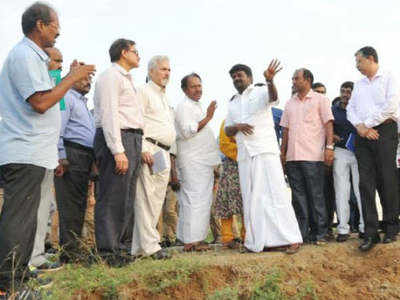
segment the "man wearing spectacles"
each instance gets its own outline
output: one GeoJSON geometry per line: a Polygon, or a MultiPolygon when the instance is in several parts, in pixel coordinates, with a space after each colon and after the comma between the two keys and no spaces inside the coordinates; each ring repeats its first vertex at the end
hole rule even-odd
{"type": "Polygon", "coordinates": [[[4,204],[0,220],[0,295],[6,295],[12,283],[19,284],[27,272],[27,265],[32,252],[37,224],[38,208],[41,202],[46,201],[52,196],[53,170],[58,164],[57,144],[60,130],[60,109],[58,103],[67,91],[78,81],[84,78],[89,78],[95,71],[95,67],[91,65],[80,66],[74,61],[68,74],[58,85],[54,86],[48,72],[48,55],[44,52],[45,48],[54,46],[56,39],[59,35],[59,23],[57,14],[54,9],[47,5],[37,2],[26,9],[22,17],[22,29],[25,36],[10,52],[3,66],[0,77],[0,108],[3,118],[0,123],[0,168],[5,180],[4,195],[4,204]]]}

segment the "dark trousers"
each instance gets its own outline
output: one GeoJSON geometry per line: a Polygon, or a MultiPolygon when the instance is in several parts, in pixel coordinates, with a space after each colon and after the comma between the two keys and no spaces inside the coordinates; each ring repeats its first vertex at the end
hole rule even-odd
{"type": "Polygon", "coordinates": [[[355,144],[356,154],[360,177],[360,192],[365,228],[366,237],[373,237],[377,235],[379,226],[375,198],[378,179],[380,182],[380,192],[384,222],[386,227],[386,234],[391,236],[397,233],[398,222],[397,221],[399,207],[398,190],[398,183],[396,163],[396,152],[398,143],[397,124],[394,122],[380,125],[374,128],[379,132],[379,140],[369,140],[356,135],[355,144]]]}
{"type": "Polygon", "coordinates": [[[107,146],[102,129],[97,129],[94,144],[95,155],[99,170],[99,177],[97,189],[98,194],[95,207],[95,232],[97,249],[101,252],[111,252],[116,253],[130,246],[132,240],[134,219],[134,204],[136,192],[136,183],[141,164],[142,135],[133,132],[125,131],[121,131],[122,141],[129,164],[128,172],[124,175],[117,175],[115,172],[115,162],[114,157],[107,146]]]}
{"type": "Polygon", "coordinates": [[[332,167],[324,166],[325,171],[324,190],[324,195],[327,212],[328,231],[332,233],[332,230],[334,215],[336,208],[335,192],[334,187],[333,174],[332,167]]]}
{"type": "Polygon", "coordinates": [[[360,221],[360,212],[358,208],[357,199],[354,192],[353,186],[351,183],[350,202],[350,217],[349,224],[352,231],[354,230],[358,230],[360,221]]]}
{"type": "Polygon", "coordinates": [[[288,161],[286,165],[287,174],[292,192],[292,202],[303,239],[305,241],[319,240],[325,237],[327,233],[327,219],[326,206],[323,189],[324,187],[324,166],[323,162],[295,161],[288,161]]]}
{"type": "Polygon", "coordinates": [[[2,211],[0,217],[0,289],[8,289],[12,286],[12,282],[19,283],[28,276],[27,268],[33,248],[37,224],[37,215],[41,197],[41,184],[44,178],[46,170],[45,168],[27,164],[8,164],[0,167],[5,182],[4,189],[4,202],[2,211]]]}
{"type": "Polygon", "coordinates": [[[94,155],[93,151],[81,149],[65,145],[66,152],[69,163],[68,169],[62,177],[55,177],[54,181],[55,185],[56,197],[57,205],[59,213],[60,244],[63,248],[66,259],[73,258],[70,256],[76,256],[79,252],[80,241],[87,204],[89,177],[92,165],[94,161],[94,155]]]}

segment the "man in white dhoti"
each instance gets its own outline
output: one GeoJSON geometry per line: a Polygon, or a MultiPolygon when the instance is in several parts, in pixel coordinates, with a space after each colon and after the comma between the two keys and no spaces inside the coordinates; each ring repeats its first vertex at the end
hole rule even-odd
{"type": "Polygon", "coordinates": [[[273,80],[274,76],[280,71],[280,62],[273,60],[264,74],[268,86],[256,87],[252,85],[252,73],[249,67],[241,64],[233,66],[230,72],[234,85],[238,93],[229,103],[225,129],[227,136],[235,136],[238,148],[238,161],[240,184],[242,193],[244,222],[246,233],[244,245],[248,252],[260,252],[267,247],[288,246],[287,253],[294,253],[298,251],[302,238],[291,201],[289,191],[286,187],[284,176],[280,161],[280,154],[274,129],[274,124],[270,105],[277,103],[277,92],[273,80]]]}
{"type": "Polygon", "coordinates": [[[214,166],[221,163],[218,151],[216,140],[208,123],[213,117],[216,107],[216,101],[212,101],[208,107],[206,112],[204,112],[200,103],[200,99],[202,95],[202,83],[199,75],[193,73],[184,77],[181,82],[181,86],[186,96],[183,100],[177,107],[175,115],[175,121],[177,132],[177,160],[181,182],[180,190],[178,194],[179,210],[177,236],[184,244],[184,251],[196,251],[208,250],[208,245],[204,243],[208,233],[211,207],[213,196],[214,172],[214,166]]]}
{"type": "Polygon", "coordinates": [[[143,163],[137,183],[136,198],[134,205],[134,210],[135,214],[131,255],[138,255],[151,256],[155,259],[165,259],[170,257],[169,253],[160,247],[160,236],[156,228],[161,212],[165,197],[170,174],[170,156],[169,151],[171,146],[175,141],[176,135],[173,118],[165,91],[170,75],[170,66],[168,57],[164,56],[155,56],[150,61],[148,67],[148,72],[150,81],[138,89],[138,96],[143,107],[144,121],[144,133],[142,141],[142,159],[143,163]]]}

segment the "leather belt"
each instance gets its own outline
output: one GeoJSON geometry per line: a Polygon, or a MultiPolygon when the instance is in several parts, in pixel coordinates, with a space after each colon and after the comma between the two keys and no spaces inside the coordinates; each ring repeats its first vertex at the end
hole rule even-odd
{"type": "Polygon", "coordinates": [[[135,133],[141,135],[143,135],[143,130],[141,129],[130,128],[128,129],[121,129],[122,132],[128,132],[135,133]]]}
{"type": "Polygon", "coordinates": [[[387,119],[383,122],[380,124],[387,124],[395,122],[393,119],[389,118],[387,119]]]}
{"type": "Polygon", "coordinates": [[[386,119],[385,121],[378,125],[372,128],[376,128],[375,129],[380,127],[380,126],[389,124],[394,123],[396,122],[392,119],[390,118],[386,119]]]}
{"type": "Polygon", "coordinates": [[[170,149],[170,146],[168,146],[157,141],[149,137],[146,137],[145,139],[150,142],[154,144],[167,151],[171,150],[170,149]]]}
{"type": "Polygon", "coordinates": [[[66,140],[63,141],[63,142],[65,146],[80,150],[82,150],[91,153],[91,154],[94,153],[93,150],[93,148],[85,146],[82,145],[77,143],[66,140]]]}

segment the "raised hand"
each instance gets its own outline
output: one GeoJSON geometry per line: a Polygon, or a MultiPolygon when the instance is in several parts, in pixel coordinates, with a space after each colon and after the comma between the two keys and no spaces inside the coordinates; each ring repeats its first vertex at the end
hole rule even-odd
{"type": "Polygon", "coordinates": [[[267,81],[272,81],[277,73],[281,71],[282,69],[281,64],[280,66],[280,61],[276,59],[273,59],[270,63],[268,67],[264,72],[264,76],[267,81]]]}
{"type": "Polygon", "coordinates": [[[207,109],[207,117],[210,119],[212,119],[217,106],[216,104],[217,104],[215,100],[211,102],[207,109]]]}

